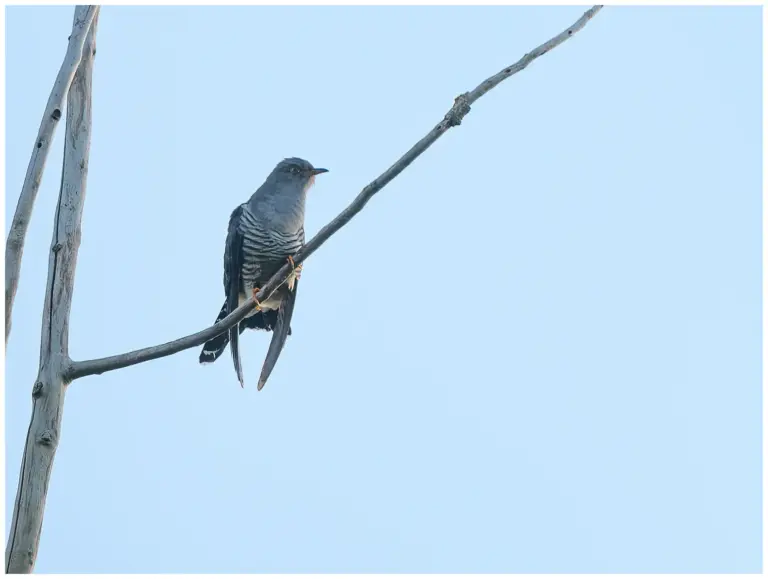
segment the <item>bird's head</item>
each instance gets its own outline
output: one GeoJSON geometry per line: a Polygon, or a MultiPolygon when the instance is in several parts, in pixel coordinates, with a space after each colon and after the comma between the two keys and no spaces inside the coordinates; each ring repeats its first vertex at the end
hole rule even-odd
{"type": "Polygon", "coordinates": [[[316,168],[309,162],[303,159],[293,157],[285,159],[277,164],[272,174],[276,180],[285,183],[294,183],[298,185],[306,192],[314,183],[316,175],[329,171],[323,168],[316,168]]]}

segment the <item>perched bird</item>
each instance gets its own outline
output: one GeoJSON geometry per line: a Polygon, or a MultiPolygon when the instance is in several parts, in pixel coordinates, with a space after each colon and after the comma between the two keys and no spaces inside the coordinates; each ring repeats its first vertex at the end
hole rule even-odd
{"type": "MultiPolygon", "coordinates": [[[[315,176],[328,170],[314,167],[308,161],[298,158],[287,158],[277,164],[262,186],[258,188],[248,201],[237,207],[230,216],[224,255],[224,277],[225,302],[216,319],[220,321],[257,292],[287,261],[293,266],[293,257],[305,242],[304,223],[306,193],[315,181],[315,176]]],[[[258,391],[263,388],[281,352],[287,337],[291,332],[290,325],[294,307],[301,266],[295,268],[287,282],[262,302],[239,325],[205,343],[199,358],[201,364],[215,362],[229,343],[237,376],[242,388],[244,384],[238,345],[239,335],[245,328],[271,330],[273,334],[258,384],[258,391]]]]}

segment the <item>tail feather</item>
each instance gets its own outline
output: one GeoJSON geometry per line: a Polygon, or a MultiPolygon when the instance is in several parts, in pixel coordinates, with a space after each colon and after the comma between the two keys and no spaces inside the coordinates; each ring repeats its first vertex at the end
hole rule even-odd
{"type": "MultiPolygon", "coordinates": [[[[229,337],[228,332],[224,332],[205,343],[199,357],[199,364],[206,364],[214,362],[223,352],[229,341],[229,337]]],[[[217,323],[227,316],[227,306],[225,301],[215,321],[217,323]]]]}
{"type": "Polygon", "coordinates": [[[241,362],[239,354],[239,333],[238,329],[233,327],[229,331],[230,348],[235,369],[241,388],[244,388],[244,381],[241,362]]]}
{"type": "Polygon", "coordinates": [[[272,337],[264,363],[257,387],[259,391],[263,388],[266,382],[275,366],[290,332],[290,325],[295,305],[298,280],[296,280],[292,291],[289,291],[287,296],[282,300],[278,310],[276,322],[272,337]]]}
{"type": "MultiPolygon", "coordinates": [[[[258,312],[239,323],[239,333],[241,333],[246,329],[258,329],[268,331],[272,331],[277,324],[278,310],[270,310],[265,312],[258,312]]],[[[199,364],[207,364],[215,362],[221,355],[230,341],[230,336],[228,331],[211,339],[205,343],[200,354],[199,359],[199,364]]],[[[228,313],[225,301],[215,321],[217,323],[226,317],[228,313]]],[[[291,332],[289,327],[288,336],[291,332]]]]}

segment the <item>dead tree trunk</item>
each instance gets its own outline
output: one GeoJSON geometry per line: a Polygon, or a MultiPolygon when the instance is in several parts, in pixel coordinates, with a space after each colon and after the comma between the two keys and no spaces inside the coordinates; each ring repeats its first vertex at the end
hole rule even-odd
{"type": "Polygon", "coordinates": [[[32,415],[23,455],[19,483],[6,553],[6,573],[32,572],[36,560],[47,492],[55,453],[59,439],[65,391],[67,384],[65,373],[69,365],[68,348],[69,319],[77,258],[80,242],[82,213],[85,196],[91,133],[91,86],[98,8],[83,6],[75,10],[75,26],[84,21],[88,13],[95,14],[86,32],[81,59],[68,93],[62,179],[49,259],[49,269],[42,324],[39,372],[32,391],[33,401],[32,415]]]}

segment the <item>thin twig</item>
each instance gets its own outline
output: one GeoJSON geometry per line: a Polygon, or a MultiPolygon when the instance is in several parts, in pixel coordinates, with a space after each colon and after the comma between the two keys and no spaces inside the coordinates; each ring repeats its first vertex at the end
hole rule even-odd
{"type": "MultiPolygon", "coordinates": [[[[451,127],[458,126],[470,110],[470,105],[504,80],[524,69],[534,60],[570,38],[584,26],[603,6],[597,4],[583,14],[581,18],[564,31],[525,55],[517,62],[484,81],[473,90],[456,98],[453,106],[440,122],[385,172],[365,187],[350,205],[333,220],[319,231],[294,257],[294,264],[300,264],[363,209],[369,200],[399,174],[451,127]]],[[[70,380],[94,374],[99,374],[163,357],[200,345],[209,339],[227,330],[245,318],[256,306],[252,298],[218,323],[207,329],[174,341],[114,356],[86,361],[73,362],[67,374],[70,380]]],[[[262,302],[285,281],[291,272],[291,265],[285,264],[265,285],[255,298],[262,302]]]]}
{"type": "Polygon", "coordinates": [[[5,339],[7,344],[11,328],[12,311],[18,284],[25,238],[47,158],[58,122],[61,117],[65,98],[81,60],[86,35],[98,10],[98,6],[78,7],[65,57],[48,100],[39,129],[7,240],[5,258],[5,339]]]}

